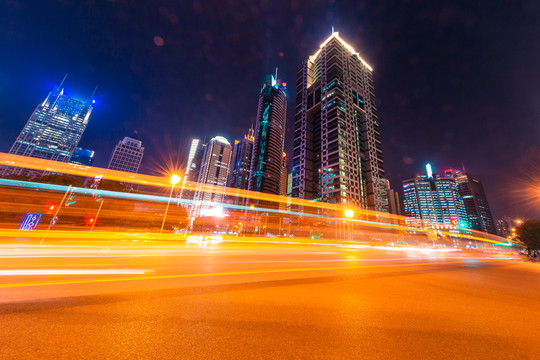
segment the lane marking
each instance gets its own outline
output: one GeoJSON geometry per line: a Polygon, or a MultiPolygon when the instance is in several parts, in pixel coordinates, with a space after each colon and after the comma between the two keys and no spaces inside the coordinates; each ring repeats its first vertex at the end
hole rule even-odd
{"type": "Polygon", "coordinates": [[[23,269],[21,270],[0,270],[0,276],[18,276],[41,275],[133,275],[140,275],[148,273],[153,271],[147,270],[118,269],[105,269],[107,270],[99,269],[45,269],[41,270],[37,269],[23,269]]]}
{"type": "Polygon", "coordinates": [[[464,264],[468,261],[453,261],[451,262],[434,262],[426,263],[404,264],[371,265],[355,266],[330,267],[312,268],[280,269],[241,271],[232,272],[210,273],[185,274],[145,276],[121,278],[87,279],[75,280],[55,281],[35,282],[0,284],[0,288],[9,288],[52,285],[75,284],[111,282],[128,281],[151,280],[168,279],[187,278],[208,277],[219,276],[242,275],[276,273],[297,272],[319,271],[338,270],[348,270],[368,268],[403,267],[424,266],[450,264],[464,264]]]}

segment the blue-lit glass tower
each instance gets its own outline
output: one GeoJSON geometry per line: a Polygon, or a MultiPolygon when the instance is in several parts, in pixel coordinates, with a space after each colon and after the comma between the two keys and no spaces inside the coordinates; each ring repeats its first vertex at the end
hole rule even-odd
{"type": "Polygon", "coordinates": [[[77,147],[74,152],[69,162],[75,164],[83,165],[92,166],[95,159],[95,153],[93,150],[85,149],[78,147],[77,147]]]}
{"type": "Polygon", "coordinates": [[[247,190],[248,188],[250,174],[254,140],[254,131],[251,127],[242,140],[236,140],[233,149],[228,181],[228,187],[238,189],[247,190]]]}
{"type": "Polygon", "coordinates": [[[454,179],[437,175],[432,173],[430,164],[427,164],[427,175],[422,174],[413,179],[403,181],[405,214],[409,217],[419,219],[428,224],[432,223],[434,224],[455,225],[460,224],[460,227],[469,227],[468,218],[462,198],[458,191],[458,185],[454,179]]]}
{"type": "MultiPolygon", "coordinates": [[[[64,94],[64,90],[61,85],[55,87],[49,94],[43,103],[37,106],[11,148],[9,152],[11,154],[65,162],[70,160],[78,144],[87,125],[93,108],[91,98],[84,100],[78,100],[64,94]]],[[[2,174],[31,175],[39,175],[43,172],[19,168],[5,168],[2,174]]]]}
{"type": "Polygon", "coordinates": [[[251,164],[251,171],[249,183],[249,190],[279,195],[281,184],[282,160],[283,156],[286,118],[286,96],[282,87],[278,85],[276,80],[273,75],[267,75],[266,80],[261,90],[259,98],[255,136],[253,152],[251,164]]]}

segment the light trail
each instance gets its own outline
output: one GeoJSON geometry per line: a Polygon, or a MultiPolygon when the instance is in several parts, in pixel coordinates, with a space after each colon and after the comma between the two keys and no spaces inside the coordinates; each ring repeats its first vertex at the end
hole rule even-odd
{"type": "MultiPolygon", "coordinates": [[[[243,230],[242,241],[263,241],[261,237],[273,232],[285,232],[281,219],[288,217],[288,233],[298,235],[295,241],[305,243],[312,242],[321,243],[316,239],[326,233],[325,242],[345,242],[345,233],[351,234],[357,238],[374,238],[387,243],[401,239],[405,236],[407,241],[423,241],[427,243],[444,236],[450,239],[476,241],[509,247],[507,239],[471,230],[450,229],[448,225],[435,223],[423,224],[420,220],[337,204],[324,203],[217,186],[205,185],[204,191],[241,199],[242,205],[228,203],[196,202],[186,199],[175,199],[175,203],[186,207],[195,206],[210,207],[218,205],[228,209],[227,216],[232,215],[232,220],[225,219],[226,232],[239,234],[243,230]],[[246,224],[234,219],[234,217],[248,219],[246,224]],[[291,227],[292,218],[296,223],[291,227]],[[350,217],[344,217],[347,211],[350,217]],[[311,238],[306,238],[307,232],[311,238]]],[[[72,188],[73,192],[87,199],[100,194],[101,198],[114,199],[112,203],[108,203],[101,214],[100,221],[109,218],[119,218],[139,224],[149,218],[146,227],[150,227],[154,217],[164,221],[159,204],[168,203],[170,197],[157,194],[147,194],[101,190],[79,187],[72,188]],[[137,211],[126,210],[139,205],[145,210],[137,211]],[[117,201],[128,201],[116,205],[117,201]]],[[[93,178],[99,176],[104,179],[169,189],[170,185],[168,177],[139,174],[20,156],[0,152],[0,165],[40,170],[50,173],[60,173],[93,178]]],[[[112,238],[118,240],[122,237],[155,240],[186,240],[180,236],[159,235],[152,231],[134,232],[129,231],[112,233],[104,230],[98,224],[97,231],[90,234],[79,226],[77,232],[61,232],[54,230],[47,233],[36,231],[29,233],[11,232],[7,229],[0,229],[0,235],[4,236],[37,238],[66,238],[95,240],[112,238]]],[[[31,182],[12,179],[0,179],[0,186],[14,192],[12,195],[16,198],[16,191],[33,191],[25,195],[42,199],[50,192],[65,193],[68,187],[61,185],[31,182]]],[[[19,213],[21,208],[26,209],[36,202],[32,199],[23,199],[11,202],[2,199],[0,205],[6,212],[19,213]]],[[[95,216],[97,209],[71,207],[69,216],[95,216]]],[[[201,184],[187,182],[182,185],[183,190],[196,191],[201,184]]],[[[238,237],[226,236],[224,241],[239,241],[238,237]]],[[[171,214],[171,221],[179,222],[179,218],[171,214]]],[[[358,243],[362,242],[349,236],[349,240],[358,243]]],[[[91,217],[92,230],[96,225],[91,217]]]]}
{"type": "Polygon", "coordinates": [[[307,268],[278,269],[238,271],[227,272],[209,273],[180,274],[172,275],[161,275],[137,277],[119,278],[88,279],[35,282],[0,284],[0,288],[11,288],[56,285],[93,283],[116,282],[130,281],[153,280],[176,279],[186,278],[213,277],[241,275],[254,275],[278,273],[289,273],[304,272],[323,271],[346,270],[354,270],[370,268],[387,268],[406,267],[427,266],[457,264],[467,264],[467,261],[441,261],[439,262],[430,262],[410,264],[390,264],[349,266],[329,267],[307,268]]]}
{"type": "Polygon", "coordinates": [[[141,270],[111,269],[104,270],[100,269],[86,269],[88,270],[80,269],[46,269],[42,270],[30,269],[23,269],[21,270],[0,270],[0,276],[14,276],[57,275],[132,275],[140,275],[153,272],[149,270],[141,270]]]}
{"type": "MultiPolygon", "coordinates": [[[[106,190],[97,190],[77,187],[71,189],[74,193],[91,196],[95,193],[101,194],[104,197],[167,203],[169,198],[165,196],[131,193],[121,192],[106,190]]],[[[247,206],[237,205],[225,204],[222,206],[232,209],[244,211],[255,211],[271,213],[283,215],[284,214],[309,218],[330,220],[335,221],[336,217],[331,217],[315,214],[267,208],[252,208],[247,206]]],[[[65,192],[69,186],[44,183],[37,183],[17,180],[5,179],[0,179],[0,185],[30,189],[36,189],[65,192]]],[[[427,234],[433,233],[433,230],[425,229],[420,229],[413,227],[356,219],[352,220],[342,217],[336,219],[340,221],[348,221],[365,226],[383,229],[391,229],[403,231],[415,231],[427,234]]],[[[478,236],[458,234],[448,231],[440,231],[437,232],[445,235],[486,242],[501,245],[507,245],[507,243],[478,236]]],[[[178,202],[180,202],[186,205],[192,205],[194,201],[183,199],[178,202]]],[[[216,204],[209,202],[205,202],[201,205],[211,206],[216,204]]],[[[46,234],[41,236],[47,237],[46,234]]]]}

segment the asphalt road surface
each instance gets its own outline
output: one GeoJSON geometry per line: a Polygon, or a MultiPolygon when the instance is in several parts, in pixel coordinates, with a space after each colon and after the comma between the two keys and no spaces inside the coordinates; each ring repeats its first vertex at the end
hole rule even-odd
{"type": "Polygon", "coordinates": [[[66,242],[41,246],[25,244],[0,244],[0,359],[540,359],[540,266],[508,255],[408,250],[401,248],[372,248],[279,244],[208,244],[100,243],[89,246],[66,242]]]}

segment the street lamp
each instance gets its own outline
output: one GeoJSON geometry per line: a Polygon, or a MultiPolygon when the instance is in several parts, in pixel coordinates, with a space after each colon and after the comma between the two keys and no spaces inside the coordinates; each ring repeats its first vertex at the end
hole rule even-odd
{"type": "Polygon", "coordinates": [[[175,174],[173,174],[170,179],[171,187],[170,195],[169,196],[167,205],[162,224],[160,231],[160,235],[162,233],[166,219],[173,191],[175,185],[180,182],[181,178],[179,175],[175,174]]]}

